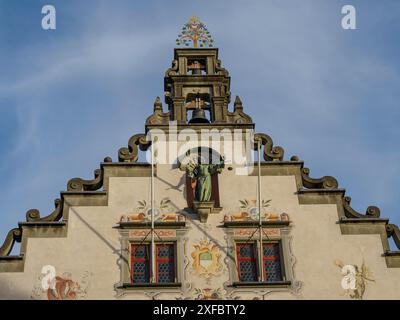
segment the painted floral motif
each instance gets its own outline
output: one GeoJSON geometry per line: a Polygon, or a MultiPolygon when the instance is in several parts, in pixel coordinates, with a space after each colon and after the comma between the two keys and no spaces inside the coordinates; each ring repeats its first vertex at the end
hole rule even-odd
{"type": "Polygon", "coordinates": [[[191,254],[193,261],[192,266],[194,271],[197,275],[208,279],[213,276],[216,276],[222,270],[222,266],[220,262],[221,255],[219,247],[211,242],[207,239],[204,239],[193,245],[194,250],[191,254]]]}
{"type": "Polygon", "coordinates": [[[222,296],[221,289],[219,288],[216,289],[206,288],[203,289],[195,288],[194,296],[194,300],[222,300],[222,296]]]}
{"type": "Polygon", "coordinates": [[[343,277],[341,283],[342,287],[352,300],[353,299],[362,300],[367,286],[367,282],[375,282],[373,275],[363,261],[361,267],[354,265],[345,265],[341,260],[336,260],[335,265],[341,268],[341,273],[343,277]]]}
{"type": "Polygon", "coordinates": [[[66,272],[59,276],[58,275],[48,281],[48,288],[46,289],[43,288],[43,281],[46,276],[42,274],[38,279],[38,284],[34,288],[31,297],[33,299],[42,299],[44,298],[48,300],[75,300],[80,299],[86,296],[89,288],[90,283],[90,279],[92,275],[90,272],[85,272],[81,277],[79,282],[74,280],[71,273],[66,272]]]}
{"type": "MultiPolygon", "coordinates": [[[[154,209],[154,216],[156,221],[165,222],[170,222],[185,221],[185,216],[182,215],[175,212],[173,212],[173,208],[171,206],[171,201],[167,198],[163,198],[159,203],[154,209]]],[[[140,200],[137,207],[135,212],[120,216],[120,222],[143,222],[151,220],[151,212],[152,214],[151,204],[146,202],[146,200],[140,200]]]]}
{"type": "MultiPolygon", "coordinates": [[[[239,200],[240,204],[240,211],[231,214],[224,217],[224,221],[258,221],[259,217],[259,213],[257,201],[256,199],[243,199],[239,200]]],[[[289,221],[289,216],[285,213],[278,214],[278,213],[272,211],[268,211],[267,208],[270,207],[271,199],[265,200],[263,199],[261,202],[261,216],[262,220],[269,221],[289,221]]]]}

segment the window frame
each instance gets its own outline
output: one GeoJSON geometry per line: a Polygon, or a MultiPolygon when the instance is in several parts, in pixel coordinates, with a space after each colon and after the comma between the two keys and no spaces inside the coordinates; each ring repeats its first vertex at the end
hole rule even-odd
{"type": "Polygon", "coordinates": [[[166,242],[155,242],[155,256],[154,254],[155,260],[155,284],[159,284],[159,285],[171,283],[177,283],[177,249],[176,242],[170,241],[166,242]],[[158,280],[159,276],[158,265],[160,259],[158,256],[158,247],[161,245],[165,245],[172,246],[173,250],[173,256],[172,260],[173,266],[173,271],[174,281],[170,282],[159,282],[158,280]]]}
{"type": "Polygon", "coordinates": [[[235,243],[236,255],[237,277],[239,282],[258,282],[259,276],[257,253],[257,245],[255,241],[245,242],[240,241],[235,243]],[[242,261],[254,261],[255,280],[253,281],[242,281],[241,278],[241,273],[240,262],[242,261]],[[239,259],[240,247],[245,245],[250,245],[252,246],[254,258],[250,258],[240,257],[239,259]]]}
{"type": "Polygon", "coordinates": [[[269,244],[276,244],[278,245],[278,249],[279,261],[281,278],[278,282],[280,282],[285,281],[286,277],[285,275],[284,260],[283,252],[282,247],[282,242],[279,240],[275,240],[265,241],[265,239],[262,243],[263,254],[262,261],[263,259],[262,264],[263,268],[262,269],[264,281],[266,283],[272,283],[276,282],[276,281],[267,281],[267,271],[265,265],[265,263],[266,259],[264,253],[264,245],[269,244]]]}
{"type": "Polygon", "coordinates": [[[135,285],[136,283],[137,285],[150,283],[151,279],[151,263],[150,244],[148,243],[130,243],[130,263],[129,267],[130,273],[130,282],[135,285]],[[148,269],[148,281],[146,282],[134,282],[134,270],[133,266],[134,264],[134,260],[136,260],[136,262],[143,262],[139,260],[144,260],[148,269]],[[134,246],[138,247],[143,246],[146,248],[146,252],[147,258],[139,258],[139,259],[134,257],[134,253],[133,248],[134,246]]]}
{"type": "Polygon", "coordinates": [[[130,256],[128,269],[129,273],[130,285],[135,286],[140,286],[151,285],[160,286],[181,285],[178,281],[178,270],[177,268],[178,264],[177,240],[173,240],[171,241],[163,241],[165,242],[157,241],[154,242],[155,251],[154,258],[155,258],[154,265],[154,273],[155,282],[151,282],[151,268],[152,264],[151,243],[148,241],[145,242],[129,241],[129,256],[130,256]],[[174,252],[173,262],[174,272],[174,282],[158,282],[158,264],[157,247],[160,245],[172,245],[174,252]],[[142,245],[147,247],[148,253],[149,280],[148,282],[133,282],[133,255],[132,246],[138,246],[142,245]]]}
{"type": "Polygon", "coordinates": [[[260,270],[260,256],[259,258],[260,240],[254,240],[248,241],[241,239],[234,239],[235,260],[234,261],[236,266],[235,270],[235,274],[233,284],[235,286],[262,286],[289,285],[291,284],[291,281],[287,279],[285,264],[286,257],[284,255],[282,239],[273,239],[269,240],[263,239],[262,244],[262,248],[264,248],[264,244],[278,244],[279,252],[279,256],[281,276],[281,280],[277,281],[266,281],[266,272],[264,262],[264,253],[262,259],[262,270],[260,270]],[[255,257],[256,281],[242,281],[240,278],[240,262],[238,258],[238,245],[251,243],[255,252],[255,257]],[[261,271],[263,274],[264,281],[261,281],[261,271]]]}
{"type": "Polygon", "coordinates": [[[120,274],[119,281],[114,284],[114,289],[118,298],[126,294],[135,294],[139,292],[145,292],[151,295],[155,290],[158,292],[181,293],[182,289],[182,281],[188,281],[184,268],[185,256],[185,247],[188,240],[187,235],[187,229],[184,224],[175,227],[160,225],[155,225],[155,231],[165,233],[161,235],[162,239],[155,239],[155,243],[171,243],[175,244],[175,283],[148,283],[142,284],[136,283],[132,283],[131,278],[131,244],[151,244],[150,236],[150,229],[146,226],[140,227],[128,225],[129,226],[119,226],[117,228],[120,236],[119,240],[121,245],[118,257],[116,261],[119,268],[120,274]]]}
{"type": "Polygon", "coordinates": [[[237,263],[236,254],[236,243],[251,241],[258,243],[260,239],[255,233],[256,226],[245,223],[229,224],[224,224],[227,244],[228,253],[231,258],[227,262],[229,278],[224,287],[228,295],[235,296],[242,293],[244,294],[249,292],[249,290],[256,290],[262,297],[263,293],[281,292],[288,292],[295,295],[300,295],[303,287],[303,282],[298,279],[295,274],[295,263],[297,261],[292,249],[293,236],[291,234],[291,226],[288,224],[278,224],[266,222],[263,225],[263,229],[276,229],[267,236],[268,230],[263,234],[263,242],[279,241],[281,245],[281,265],[283,269],[283,281],[277,282],[250,282],[244,283],[238,281],[237,263]],[[257,291],[261,289],[265,291],[257,291]]]}

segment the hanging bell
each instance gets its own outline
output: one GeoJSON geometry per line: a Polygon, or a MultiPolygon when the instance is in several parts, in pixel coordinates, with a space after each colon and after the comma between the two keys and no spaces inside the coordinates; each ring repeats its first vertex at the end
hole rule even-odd
{"type": "Polygon", "coordinates": [[[204,110],[200,108],[196,108],[195,110],[194,108],[192,115],[192,119],[188,122],[191,123],[210,123],[210,122],[206,117],[205,112],[204,110]]]}
{"type": "Polygon", "coordinates": [[[202,72],[201,68],[193,68],[192,71],[192,75],[201,75],[202,73],[202,72]]]}

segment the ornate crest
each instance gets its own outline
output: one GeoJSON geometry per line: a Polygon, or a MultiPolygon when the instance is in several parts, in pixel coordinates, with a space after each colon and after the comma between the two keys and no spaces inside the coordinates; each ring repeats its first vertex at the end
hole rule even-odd
{"type": "Polygon", "coordinates": [[[176,40],[177,45],[189,46],[191,40],[193,43],[193,48],[204,47],[212,47],[214,42],[209,31],[207,29],[205,25],[200,21],[198,17],[192,16],[188,22],[184,25],[181,32],[176,40]]]}
{"type": "Polygon", "coordinates": [[[213,244],[207,239],[203,239],[197,244],[193,245],[194,250],[191,254],[193,261],[192,267],[197,275],[207,278],[207,279],[218,274],[222,270],[222,266],[220,262],[221,253],[217,245],[213,244]]]}

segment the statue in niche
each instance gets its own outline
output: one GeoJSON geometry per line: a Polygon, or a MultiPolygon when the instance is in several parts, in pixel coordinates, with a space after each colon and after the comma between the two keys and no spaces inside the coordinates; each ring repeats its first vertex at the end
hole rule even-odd
{"type": "Polygon", "coordinates": [[[223,157],[218,164],[211,164],[202,162],[199,155],[197,163],[193,162],[193,161],[188,164],[186,168],[187,174],[192,180],[195,184],[195,200],[199,202],[209,202],[211,198],[212,192],[212,175],[219,173],[221,173],[225,165],[223,157]]]}

